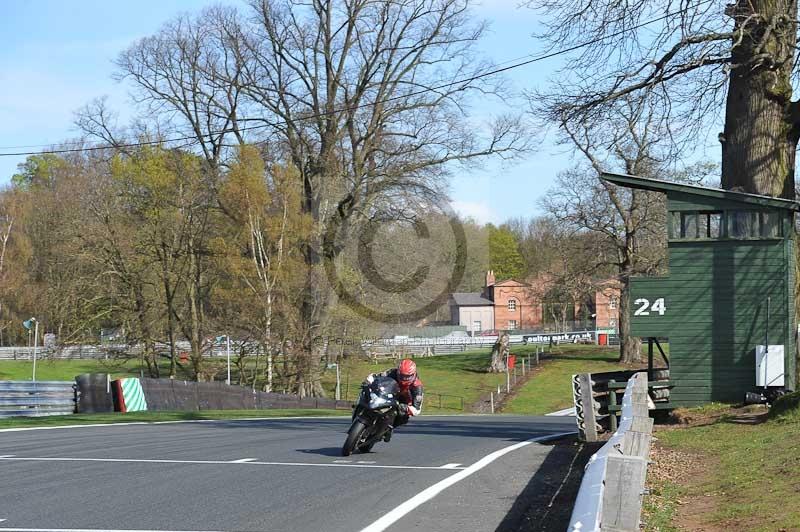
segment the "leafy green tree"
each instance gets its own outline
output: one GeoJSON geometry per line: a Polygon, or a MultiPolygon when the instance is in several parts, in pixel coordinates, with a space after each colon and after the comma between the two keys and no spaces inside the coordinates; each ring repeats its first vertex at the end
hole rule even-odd
{"type": "Polygon", "coordinates": [[[11,182],[13,186],[25,189],[35,186],[45,186],[52,185],[55,181],[55,177],[58,170],[64,170],[67,166],[67,162],[62,158],[57,155],[51,154],[39,154],[30,156],[23,162],[18,165],[18,173],[11,176],[11,182]]]}
{"type": "Polygon", "coordinates": [[[525,263],[519,249],[519,243],[510,229],[505,226],[496,227],[490,224],[488,227],[489,233],[488,241],[489,243],[489,250],[490,270],[494,271],[495,276],[498,281],[511,278],[518,279],[525,273],[525,263]]]}

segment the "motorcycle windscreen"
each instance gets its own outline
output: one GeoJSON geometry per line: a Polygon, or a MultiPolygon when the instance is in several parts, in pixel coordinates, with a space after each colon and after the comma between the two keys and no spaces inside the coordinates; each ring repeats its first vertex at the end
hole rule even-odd
{"type": "Polygon", "coordinates": [[[397,382],[393,379],[386,377],[379,377],[373,381],[369,387],[369,393],[368,400],[369,408],[376,409],[393,406],[396,403],[399,392],[399,387],[397,382]]]}

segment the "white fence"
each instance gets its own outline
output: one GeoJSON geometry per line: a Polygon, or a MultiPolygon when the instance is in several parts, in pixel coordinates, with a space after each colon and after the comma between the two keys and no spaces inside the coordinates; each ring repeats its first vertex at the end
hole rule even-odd
{"type": "MultiPolygon", "coordinates": [[[[499,336],[452,336],[438,337],[398,337],[387,339],[371,339],[359,341],[364,351],[393,353],[399,351],[403,351],[409,354],[452,354],[459,353],[472,349],[491,348],[497,340],[499,336]]],[[[53,359],[96,359],[109,358],[123,354],[135,356],[141,354],[141,346],[129,346],[121,344],[81,345],[37,348],[37,357],[53,359]]],[[[597,331],[571,331],[562,333],[525,333],[509,335],[509,345],[539,345],[553,343],[597,343],[597,331]]],[[[32,360],[34,351],[33,347],[0,347],[0,360],[32,360]]],[[[204,352],[205,357],[226,357],[226,345],[214,344],[204,352]]],[[[176,344],[176,351],[188,353],[191,349],[189,342],[179,340],[176,344]]],[[[232,340],[231,351],[232,357],[237,354],[242,344],[232,340]]],[[[159,352],[169,353],[169,345],[157,343],[156,347],[159,352]]],[[[255,345],[245,344],[249,351],[256,352],[259,347],[255,345]]],[[[333,341],[327,341],[327,347],[338,345],[333,341]]]]}

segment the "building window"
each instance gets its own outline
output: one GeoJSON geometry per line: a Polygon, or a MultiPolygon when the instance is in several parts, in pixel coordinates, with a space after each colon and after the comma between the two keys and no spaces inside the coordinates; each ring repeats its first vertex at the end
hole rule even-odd
{"type": "Polygon", "coordinates": [[[507,307],[509,311],[515,311],[516,309],[516,300],[512,299],[510,299],[509,301],[508,299],[507,307]]]}
{"type": "Polygon", "coordinates": [[[609,309],[613,310],[617,308],[618,301],[618,297],[612,296],[609,300],[609,309]]]}
{"type": "Polygon", "coordinates": [[[730,238],[736,239],[753,238],[759,236],[759,217],[757,212],[753,211],[739,210],[741,211],[732,211],[728,212],[728,234],[730,238]]]}
{"type": "Polygon", "coordinates": [[[718,239],[722,237],[722,212],[670,212],[668,230],[670,239],[718,239]]]}
{"type": "Polygon", "coordinates": [[[481,321],[473,321],[472,328],[472,330],[476,332],[480,332],[482,329],[482,325],[481,321]]]}
{"type": "Polygon", "coordinates": [[[782,231],[782,219],[781,212],[769,211],[760,213],[760,220],[761,236],[767,238],[780,238],[783,236],[782,231]]]}
{"type": "Polygon", "coordinates": [[[517,329],[517,321],[515,320],[509,320],[508,323],[508,329],[511,330],[517,329]]]}
{"type": "Polygon", "coordinates": [[[714,211],[674,211],[669,213],[668,224],[668,235],[671,240],[700,240],[770,238],[782,238],[783,234],[782,213],[774,211],[739,210],[729,210],[724,212],[714,211]]]}

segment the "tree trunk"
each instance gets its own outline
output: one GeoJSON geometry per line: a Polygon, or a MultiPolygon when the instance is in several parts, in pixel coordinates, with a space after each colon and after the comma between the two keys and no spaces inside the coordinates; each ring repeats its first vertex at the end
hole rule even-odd
{"type": "Polygon", "coordinates": [[[740,0],[727,12],[734,17],[736,30],[746,22],[747,28],[740,44],[733,47],[731,55],[733,62],[726,104],[725,130],[720,138],[722,146],[722,186],[726,189],[793,199],[795,195],[794,184],[795,151],[798,137],[796,111],[792,101],[791,73],[793,65],[797,12],[797,0],[740,0]],[[750,19],[754,12],[761,16],[750,19]]]}
{"type": "Polygon", "coordinates": [[[506,357],[509,351],[508,345],[509,343],[509,337],[507,333],[501,333],[493,347],[492,352],[492,359],[489,371],[493,373],[501,373],[506,371],[506,357]]]}
{"type": "Polygon", "coordinates": [[[189,337],[192,354],[191,354],[193,370],[197,381],[205,380],[206,377],[203,372],[201,318],[202,309],[200,308],[201,302],[198,305],[199,293],[198,287],[201,282],[201,275],[199,269],[199,264],[194,247],[194,240],[190,236],[189,243],[190,267],[190,276],[188,284],[188,295],[190,307],[190,333],[189,337]]]}
{"type": "Polygon", "coordinates": [[[630,277],[624,276],[622,282],[623,284],[620,296],[619,307],[619,317],[618,321],[620,344],[620,362],[628,364],[636,363],[641,360],[641,340],[637,337],[631,337],[630,312],[630,277]]]}

